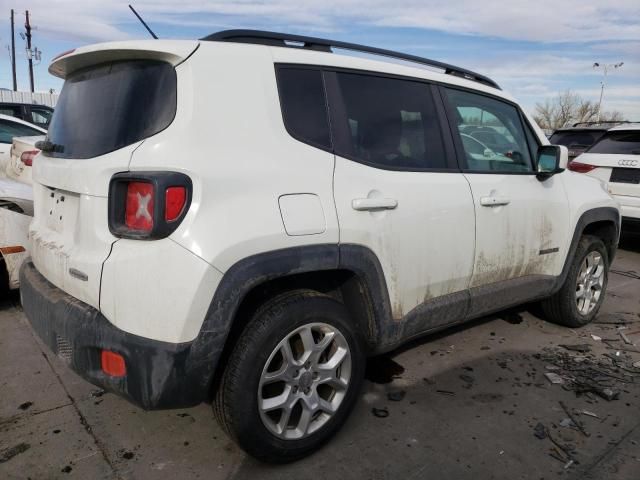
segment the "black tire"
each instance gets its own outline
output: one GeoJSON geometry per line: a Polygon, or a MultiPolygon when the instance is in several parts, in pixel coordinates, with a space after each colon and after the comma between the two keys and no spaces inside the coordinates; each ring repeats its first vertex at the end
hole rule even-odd
{"type": "Polygon", "coordinates": [[[595,236],[585,235],[580,240],[567,276],[564,283],[558,292],[549,298],[541,302],[543,311],[548,320],[561,325],[574,328],[582,327],[590,323],[597,315],[604,300],[608,281],[609,262],[607,250],[602,240],[595,236]],[[580,269],[588,254],[595,251],[601,255],[604,262],[604,279],[601,293],[596,306],[588,314],[580,314],[576,302],[576,286],[580,269]]]}
{"type": "Polygon", "coordinates": [[[262,461],[272,463],[285,463],[297,460],[315,451],[330,439],[344,423],[355,403],[363,381],[365,362],[361,339],[351,323],[344,305],[331,297],[313,291],[296,291],[281,295],[267,302],[259,308],[243,331],[228,360],[216,393],[213,407],[216,418],[226,432],[249,454],[262,461]],[[325,323],[338,330],[347,341],[351,357],[351,376],[344,396],[336,412],[318,430],[301,439],[283,439],[272,433],[262,421],[258,405],[258,388],[263,369],[271,354],[281,341],[296,328],[315,322],[325,323]]]}

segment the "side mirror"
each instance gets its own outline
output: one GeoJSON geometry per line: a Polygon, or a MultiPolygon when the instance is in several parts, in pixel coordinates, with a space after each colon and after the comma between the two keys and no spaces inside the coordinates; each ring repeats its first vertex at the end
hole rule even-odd
{"type": "Polygon", "coordinates": [[[567,167],[568,161],[568,150],[566,146],[548,145],[543,145],[538,148],[537,155],[537,176],[538,180],[543,181],[558,173],[562,172],[567,167]]]}

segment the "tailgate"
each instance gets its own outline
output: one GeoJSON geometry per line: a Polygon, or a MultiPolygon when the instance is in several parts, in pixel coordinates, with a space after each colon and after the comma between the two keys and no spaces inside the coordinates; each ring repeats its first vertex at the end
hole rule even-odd
{"type": "Polygon", "coordinates": [[[177,106],[177,79],[175,67],[194,51],[199,43],[190,41],[141,41],[105,44],[82,48],[54,60],[49,71],[66,79],[49,127],[45,143],[39,145],[42,151],[33,163],[34,218],[29,231],[31,254],[34,265],[47,280],[79,300],[99,309],[102,267],[117,239],[110,233],[108,219],[108,197],[110,180],[115,173],[128,171],[132,155],[145,139],[168,127],[173,121],[177,106]]]}

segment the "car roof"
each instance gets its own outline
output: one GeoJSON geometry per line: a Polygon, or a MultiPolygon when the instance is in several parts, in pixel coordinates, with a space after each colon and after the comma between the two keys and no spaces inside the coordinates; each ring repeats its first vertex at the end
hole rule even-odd
{"type": "Polygon", "coordinates": [[[0,115],[0,120],[4,120],[24,125],[42,132],[43,133],[47,133],[46,129],[44,129],[36,125],[18,118],[12,116],[1,114],[0,115]]]}
{"type": "Polygon", "coordinates": [[[640,130],[640,123],[628,123],[611,128],[609,131],[636,131],[640,130]]]}

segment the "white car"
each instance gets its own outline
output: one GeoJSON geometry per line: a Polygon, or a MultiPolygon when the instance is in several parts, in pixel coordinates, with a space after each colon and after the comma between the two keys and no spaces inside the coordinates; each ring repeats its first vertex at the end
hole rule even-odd
{"type": "Polygon", "coordinates": [[[19,268],[24,260],[28,255],[28,227],[33,215],[33,191],[31,185],[31,166],[34,158],[38,151],[34,146],[36,141],[44,139],[46,130],[10,116],[0,115],[0,165],[0,292],[4,292],[8,289],[17,289],[19,285],[19,268]],[[24,137],[11,136],[15,135],[33,135],[24,137]]]}
{"type": "Polygon", "coordinates": [[[247,452],[265,461],[291,461],[315,451],[341,427],[358,397],[367,356],[391,350],[413,338],[525,302],[540,300],[549,320],[576,328],[593,320],[604,299],[610,263],[616,253],[621,219],[617,204],[597,180],[566,171],[567,147],[554,147],[516,101],[489,78],[458,67],[395,52],[315,38],[256,31],[226,31],[195,41],[154,40],[100,44],[77,49],[53,60],[48,70],[65,81],[46,139],[33,166],[35,213],[29,232],[32,258],[21,269],[21,294],[25,314],[48,347],[86,379],[147,409],[173,408],[212,401],[218,421],[247,452]],[[466,151],[459,126],[487,127],[485,121],[514,140],[516,148],[498,161],[466,151]],[[333,47],[381,55],[377,60],[333,53],[333,47]],[[387,60],[386,56],[414,62],[416,67],[387,60]]]}
{"type": "Polygon", "coordinates": [[[578,156],[569,166],[571,170],[589,175],[598,178],[607,185],[608,190],[620,204],[623,220],[631,229],[640,230],[640,123],[619,125],[610,129],[593,145],[584,153],[578,156]]]}
{"type": "Polygon", "coordinates": [[[47,130],[17,118],[8,115],[0,114],[0,177],[7,175],[7,168],[11,160],[11,149],[14,136],[15,137],[41,136],[46,134],[47,130]]]}

